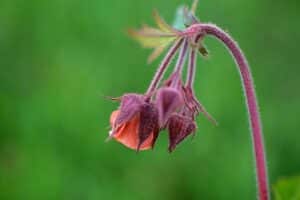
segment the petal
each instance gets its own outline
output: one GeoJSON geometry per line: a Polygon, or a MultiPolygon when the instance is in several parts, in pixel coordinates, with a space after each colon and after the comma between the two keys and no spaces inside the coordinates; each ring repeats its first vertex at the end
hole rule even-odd
{"type": "Polygon", "coordinates": [[[181,108],[184,103],[183,97],[182,96],[178,90],[173,88],[167,87],[165,88],[159,89],[158,93],[157,91],[156,101],[157,109],[158,107],[159,121],[160,127],[163,127],[167,121],[170,115],[178,109],[181,108]]]}
{"type": "Polygon", "coordinates": [[[183,125],[180,121],[179,117],[177,117],[177,115],[171,117],[168,123],[169,140],[169,152],[172,152],[176,147],[176,142],[178,135],[179,135],[183,125]]]}
{"type": "Polygon", "coordinates": [[[109,132],[109,136],[108,140],[109,139],[116,135],[117,132],[121,132],[124,128],[126,126],[122,125],[117,127],[117,126],[114,125],[117,123],[115,123],[118,116],[119,116],[120,112],[120,110],[116,110],[112,112],[110,118],[110,125],[112,128],[113,129],[109,132]]]}
{"type": "Polygon", "coordinates": [[[116,110],[112,112],[110,118],[110,124],[112,128],[113,126],[115,121],[120,112],[119,110],[116,110]]]}
{"type": "Polygon", "coordinates": [[[141,145],[144,144],[145,140],[151,135],[154,135],[152,145],[150,146],[153,146],[157,137],[159,131],[158,118],[158,112],[156,108],[153,104],[147,103],[142,106],[140,114],[139,134],[139,139],[138,150],[141,145]]]}
{"type": "Polygon", "coordinates": [[[169,122],[168,121],[169,139],[169,152],[172,152],[180,142],[184,140],[188,135],[192,134],[196,130],[196,126],[195,122],[191,119],[184,116],[177,114],[175,114],[171,116],[169,122]]]}
{"type": "MultiPolygon", "coordinates": [[[[138,130],[140,121],[140,117],[137,113],[131,120],[126,123],[123,124],[115,129],[113,129],[114,134],[112,136],[115,140],[121,143],[127,147],[131,149],[137,150],[138,148],[139,139],[138,130]]],[[[145,140],[141,146],[140,146],[139,150],[144,150],[151,149],[153,141],[154,134],[152,132],[145,140]]],[[[111,125],[115,124],[115,121],[118,116],[120,112],[119,110],[112,112],[110,122],[111,120],[111,125]]]]}
{"type": "Polygon", "coordinates": [[[187,107],[189,111],[188,113],[187,111],[187,115],[192,116],[193,118],[199,114],[199,113],[203,113],[204,116],[215,125],[216,125],[217,127],[218,123],[210,114],[205,108],[202,104],[196,97],[192,88],[190,87],[183,87],[183,89],[185,100],[185,104],[187,107]]]}
{"type": "Polygon", "coordinates": [[[117,117],[115,121],[115,124],[111,127],[116,127],[121,125],[124,123],[128,122],[135,114],[139,112],[140,108],[144,101],[144,97],[142,95],[136,94],[127,94],[122,96],[121,101],[120,109],[119,110],[120,112],[117,117]]]}

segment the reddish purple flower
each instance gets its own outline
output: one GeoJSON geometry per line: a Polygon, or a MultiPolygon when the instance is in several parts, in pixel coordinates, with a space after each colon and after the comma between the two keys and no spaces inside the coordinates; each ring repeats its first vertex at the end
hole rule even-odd
{"type": "MultiPolygon", "coordinates": [[[[201,48],[203,53],[203,46],[197,34],[191,34],[191,32],[186,32],[178,30],[170,26],[159,16],[157,12],[154,12],[154,18],[159,28],[157,29],[145,26],[139,31],[130,30],[130,35],[147,47],[155,48],[155,50],[148,60],[151,61],[159,55],[168,45],[172,45],[162,62],[149,87],[145,94],[135,94],[133,93],[125,94],[119,99],[121,102],[120,108],[112,113],[110,122],[112,129],[109,137],[114,139],[128,147],[138,151],[153,148],[160,131],[166,129],[169,133],[169,152],[173,151],[180,142],[188,136],[196,131],[195,117],[201,112],[206,113],[200,103],[196,98],[192,89],[192,84],[194,76],[193,68],[195,68],[195,62],[190,61],[195,59],[195,55],[189,57],[189,64],[188,77],[185,85],[182,80],[182,73],[188,53],[201,48]],[[180,48],[178,58],[172,74],[164,83],[161,83],[165,71],[180,48]]],[[[196,18],[189,12],[190,23],[196,23],[196,18]]]]}
{"type": "Polygon", "coordinates": [[[180,114],[174,113],[169,119],[168,123],[169,139],[169,152],[172,152],[178,144],[188,136],[196,131],[196,124],[193,119],[180,114]]]}
{"type": "Polygon", "coordinates": [[[203,37],[209,35],[215,37],[225,45],[230,52],[237,64],[244,90],[251,129],[257,176],[258,194],[260,200],[269,200],[269,195],[268,180],[262,130],[252,75],[247,61],[243,53],[238,45],[229,34],[215,25],[201,22],[194,16],[194,14],[198,0],[194,0],[191,11],[183,9],[183,22],[177,29],[170,26],[161,18],[157,12],[154,12],[154,18],[158,28],[153,28],[146,25],[137,31],[131,29],[128,33],[145,47],[154,49],[148,60],[149,63],[156,58],[169,46],[171,46],[167,52],[145,94],[125,94],[120,98],[121,104],[120,108],[112,113],[110,121],[112,129],[110,133],[110,137],[115,139],[126,146],[137,151],[153,148],[160,131],[166,129],[169,134],[169,151],[172,152],[180,142],[190,135],[196,132],[196,128],[195,118],[201,113],[205,115],[210,120],[215,123],[215,121],[196,98],[193,87],[196,64],[196,56],[198,52],[204,56],[207,56],[208,52],[202,43],[203,37]],[[163,85],[162,82],[165,72],[178,50],[180,49],[177,62],[171,75],[163,85]],[[188,55],[188,65],[186,83],[182,82],[182,74],[187,55],[188,55]]]}
{"type": "Polygon", "coordinates": [[[112,129],[110,133],[109,137],[115,139],[126,146],[132,149],[139,150],[145,150],[153,147],[157,137],[159,131],[158,120],[158,112],[155,106],[151,103],[145,101],[145,97],[143,95],[133,94],[126,94],[120,98],[121,102],[120,108],[112,113],[110,121],[112,129]]]}
{"type": "Polygon", "coordinates": [[[165,125],[169,118],[171,114],[182,108],[182,107],[184,103],[182,94],[177,90],[173,88],[165,87],[163,88],[162,88],[157,91],[156,100],[156,105],[158,109],[159,123],[162,128],[165,125]]]}

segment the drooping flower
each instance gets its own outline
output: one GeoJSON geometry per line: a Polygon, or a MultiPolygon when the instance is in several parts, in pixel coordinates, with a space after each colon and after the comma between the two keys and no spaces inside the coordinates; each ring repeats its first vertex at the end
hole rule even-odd
{"type": "Polygon", "coordinates": [[[157,91],[156,100],[156,105],[158,109],[159,123],[162,128],[165,125],[169,118],[171,114],[175,112],[182,107],[184,102],[183,99],[182,94],[181,96],[180,92],[173,88],[167,87],[163,87],[157,91]]]}
{"type": "Polygon", "coordinates": [[[148,60],[150,62],[160,55],[168,45],[172,45],[164,58],[145,95],[124,95],[121,99],[121,105],[119,110],[113,112],[111,116],[111,123],[112,129],[110,133],[110,137],[114,138],[128,147],[137,150],[145,150],[153,147],[160,130],[167,129],[169,133],[169,152],[173,151],[182,140],[196,131],[195,117],[202,113],[212,121],[215,122],[195,96],[193,88],[193,82],[195,73],[196,51],[200,52],[203,56],[207,56],[208,52],[202,43],[203,36],[211,35],[223,43],[232,55],[237,64],[244,90],[251,129],[256,170],[256,177],[258,189],[258,199],[265,200],[270,199],[268,183],[268,176],[266,166],[266,159],[260,117],[252,75],[246,58],[236,41],[226,32],[214,24],[200,22],[194,14],[198,0],[194,0],[191,12],[185,8],[179,9],[180,17],[176,19],[176,23],[181,23],[174,28],[170,26],[154,11],[154,17],[157,24],[158,28],[153,28],[146,25],[138,31],[130,30],[129,34],[138,41],[145,47],[155,48],[148,60]],[[168,84],[163,85],[159,89],[159,85],[168,66],[179,48],[181,49],[174,72],[168,80],[173,80],[168,84]],[[186,84],[182,85],[182,72],[188,48],[190,52],[189,63],[186,84]]]}
{"type": "Polygon", "coordinates": [[[125,94],[120,98],[121,102],[121,107],[117,110],[112,112],[110,122],[112,129],[110,133],[109,137],[115,139],[129,148],[137,150],[144,150],[152,148],[154,145],[159,131],[158,124],[158,114],[157,110],[154,105],[145,101],[145,97],[143,95],[133,94],[125,94]]]}
{"type": "Polygon", "coordinates": [[[168,122],[169,140],[169,152],[172,152],[178,144],[188,136],[196,131],[196,124],[193,119],[190,118],[183,115],[182,115],[175,113],[170,118],[168,122]]]}
{"type": "MultiPolygon", "coordinates": [[[[145,94],[139,94],[131,93],[125,94],[120,98],[115,98],[121,102],[119,109],[113,112],[110,119],[111,129],[109,136],[129,148],[139,151],[153,148],[160,131],[164,129],[168,131],[169,137],[169,151],[172,152],[181,141],[196,131],[195,117],[200,113],[204,113],[201,105],[194,95],[190,85],[186,86],[183,84],[182,73],[186,60],[189,51],[202,47],[201,42],[201,38],[194,34],[192,34],[190,30],[187,32],[174,28],[166,23],[160,16],[156,10],[153,15],[158,28],[153,28],[145,25],[139,30],[129,30],[129,35],[141,43],[143,47],[154,48],[153,52],[150,56],[148,60],[150,62],[160,55],[164,51],[166,47],[171,46],[162,62],[149,87],[145,94]],[[178,57],[173,73],[162,83],[164,73],[172,60],[179,50],[178,57]]],[[[191,26],[198,20],[193,14],[185,9],[186,22],[185,26],[191,26]]],[[[190,80],[193,76],[188,78],[187,82],[194,82],[190,80]]],[[[188,68],[196,67],[192,65],[188,68]]]]}

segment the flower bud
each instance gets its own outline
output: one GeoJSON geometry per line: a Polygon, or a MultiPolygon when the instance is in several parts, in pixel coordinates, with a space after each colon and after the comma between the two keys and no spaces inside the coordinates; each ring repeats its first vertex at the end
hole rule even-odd
{"type": "Polygon", "coordinates": [[[153,147],[154,144],[157,138],[159,132],[158,117],[158,113],[157,109],[153,104],[149,103],[146,103],[141,106],[140,115],[139,131],[138,132],[139,137],[139,141],[137,149],[138,151],[140,147],[144,142],[152,133],[153,135],[153,137],[151,146],[153,147]]]}
{"type": "Polygon", "coordinates": [[[168,122],[169,140],[169,152],[172,152],[180,142],[184,140],[187,136],[195,132],[196,128],[197,128],[195,122],[190,118],[177,114],[173,114],[170,118],[168,122]]]}
{"type": "Polygon", "coordinates": [[[158,109],[159,123],[160,127],[164,127],[167,121],[171,114],[179,109],[183,106],[184,102],[183,98],[181,94],[177,89],[169,87],[165,87],[158,90],[156,98],[156,104],[158,109]]]}
{"type": "Polygon", "coordinates": [[[120,111],[117,118],[116,119],[114,125],[114,127],[122,124],[127,122],[140,110],[141,106],[144,102],[144,96],[142,95],[131,93],[133,94],[126,94],[122,96],[121,100],[121,104],[119,110],[120,111]]]}

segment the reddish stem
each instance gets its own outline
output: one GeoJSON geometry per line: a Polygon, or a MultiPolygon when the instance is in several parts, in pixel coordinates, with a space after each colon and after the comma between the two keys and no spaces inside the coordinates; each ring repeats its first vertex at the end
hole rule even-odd
{"type": "Polygon", "coordinates": [[[183,41],[183,39],[179,39],[169,50],[167,54],[164,58],[159,67],[148,89],[146,94],[151,94],[156,89],[158,84],[162,78],[168,66],[172,59],[175,55],[177,51],[181,45],[183,41]]]}
{"type": "Polygon", "coordinates": [[[237,64],[241,77],[246,98],[246,102],[248,111],[250,118],[249,117],[251,127],[253,147],[255,159],[256,169],[256,177],[258,184],[258,198],[261,200],[269,200],[268,173],[267,175],[266,159],[264,145],[262,130],[259,111],[254,86],[252,75],[247,61],[243,53],[237,43],[232,39],[230,35],[218,27],[212,24],[197,24],[196,29],[201,32],[205,34],[211,35],[222,41],[229,50],[234,58],[237,64]]]}
{"type": "Polygon", "coordinates": [[[180,81],[182,72],[185,62],[188,48],[188,39],[186,38],[184,38],[183,44],[180,51],[176,65],[174,69],[175,79],[173,83],[171,84],[177,87],[180,81]]]}
{"type": "Polygon", "coordinates": [[[192,88],[193,90],[193,85],[195,72],[196,68],[195,70],[196,64],[196,52],[194,48],[193,48],[191,49],[190,50],[189,61],[188,74],[187,72],[186,86],[192,88]]]}
{"type": "Polygon", "coordinates": [[[185,60],[187,51],[188,49],[188,42],[187,38],[184,38],[184,43],[180,51],[176,65],[175,70],[174,68],[174,72],[181,73],[182,69],[184,65],[185,60]]]}
{"type": "MultiPolygon", "coordinates": [[[[196,70],[197,53],[197,49],[196,48],[198,48],[197,45],[202,38],[203,38],[203,34],[198,34],[198,36],[197,34],[193,40],[195,46],[196,45],[196,47],[194,46],[195,47],[190,48],[189,60],[187,76],[186,81],[186,86],[191,88],[193,91],[194,89],[193,87],[194,81],[196,70]]],[[[194,4],[197,4],[197,1],[195,1],[194,4]]]]}

